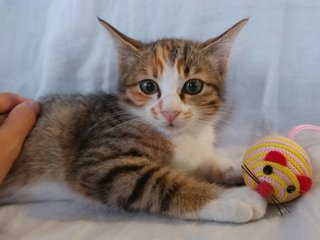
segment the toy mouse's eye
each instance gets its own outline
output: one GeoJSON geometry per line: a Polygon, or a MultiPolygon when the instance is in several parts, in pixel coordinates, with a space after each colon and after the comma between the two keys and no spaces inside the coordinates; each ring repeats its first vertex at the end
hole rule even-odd
{"type": "Polygon", "coordinates": [[[286,193],[291,193],[295,191],[296,189],[296,187],[292,185],[290,186],[288,186],[286,190],[288,192],[286,193]]]}
{"type": "Polygon", "coordinates": [[[263,172],[267,175],[273,174],[272,173],[273,171],[272,166],[268,165],[267,165],[263,168],[263,172]]]}

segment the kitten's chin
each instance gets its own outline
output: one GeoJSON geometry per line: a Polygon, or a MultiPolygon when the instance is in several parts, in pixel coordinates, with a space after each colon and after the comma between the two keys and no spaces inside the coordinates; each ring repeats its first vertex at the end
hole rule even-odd
{"type": "Polygon", "coordinates": [[[176,126],[167,126],[165,127],[161,127],[163,128],[159,129],[164,135],[171,138],[172,137],[174,137],[182,134],[185,133],[186,129],[186,127],[176,126]]]}
{"type": "Polygon", "coordinates": [[[166,137],[171,138],[176,137],[180,135],[183,135],[188,133],[192,133],[193,132],[192,128],[193,130],[192,124],[175,124],[171,125],[167,124],[163,124],[165,125],[158,126],[158,131],[159,131],[165,135],[166,137]]]}

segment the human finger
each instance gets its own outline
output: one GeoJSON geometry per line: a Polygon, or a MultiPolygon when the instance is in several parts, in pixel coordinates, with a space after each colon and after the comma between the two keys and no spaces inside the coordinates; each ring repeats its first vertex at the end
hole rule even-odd
{"type": "Polygon", "coordinates": [[[4,92],[6,93],[0,93],[0,113],[4,113],[9,111],[15,107],[17,105],[23,102],[28,102],[32,101],[32,100],[28,98],[24,98],[12,93],[4,92]]]}

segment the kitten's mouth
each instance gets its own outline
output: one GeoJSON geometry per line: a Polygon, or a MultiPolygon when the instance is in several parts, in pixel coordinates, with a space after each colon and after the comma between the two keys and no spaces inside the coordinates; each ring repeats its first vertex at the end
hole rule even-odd
{"type": "Polygon", "coordinates": [[[180,126],[176,123],[171,122],[169,123],[165,126],[165,128],[170,129],[176,129],[182,127],[180,126]]]}
{"type": "Polygon", "coordinates": [[[165,131],[166,131],[171,134],[176,134],[180,132],[183,128],[183,126],[178,124],[170,123],[168,123],[168,124],[164,126],[165,131]]]}
{"type": "Polygon", "coordinates": [[[174,121],[176,122],[164,122],[159,126],[162,132],[169,136],[173,136],[181,134],[186,128],[187,126],[185,124],[178,121],[174,121]]]}

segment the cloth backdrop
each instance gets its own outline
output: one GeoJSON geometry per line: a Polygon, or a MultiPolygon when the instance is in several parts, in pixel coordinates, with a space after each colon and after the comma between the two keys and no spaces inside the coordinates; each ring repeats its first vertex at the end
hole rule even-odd
{"type": "MultiPolygon", "coordinates": [[[[232,49],[227,80],[227,108],[228,122],[219,133],[219,146],[229,148],[244,147],[258,137],[275,132],[285,135],[293,126],[304,123],[320,124],[320,28],[320,1],[314,0],[259,0],[225,1],[215,0],[38,0],[0,0],[0,92],[9,91],[28,97],[37,98],[50,93],[58,93],[89,92],[97,90],[111,91],[116,87],[117,71],[115,49],[110,37],[97,21],[96,16],[104,19],[131,37],[146,41],[167,37],[187,38],[197,40],[205,40],[221,33],[243,18],[250,17],[250,21],[238,37],[232,49]]],[[[291,213],[281,217],[273,207],[269,208],[267,216],[259,221],[241,225],[206,222],[196,222],[164,218],[142,214],[132,214],[104,211],[69,201],[30,203],[0,207],[0,239],[77,239],[243,239],[319,239],[320,206],[319,169],[320,162],[319,135],[305,132],[299,138],[300,142],[311,153],[314,171],[314,186],[310,193],[291,204],[291,213]]]]}

